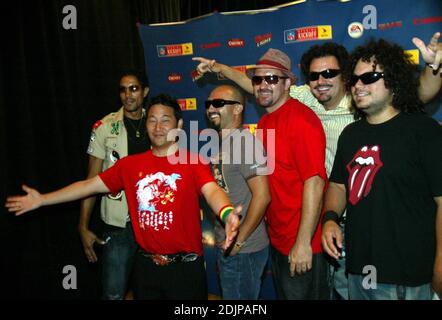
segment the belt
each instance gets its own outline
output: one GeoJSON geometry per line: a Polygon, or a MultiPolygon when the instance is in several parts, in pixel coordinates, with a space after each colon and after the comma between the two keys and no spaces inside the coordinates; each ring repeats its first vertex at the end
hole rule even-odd
{"type": "Polygon", "coordinates": [[[173,263],[188,262],[196,261],[199,256],[195,253],[182,253],[166,255],[160,254],[156,254],[148,253],[143,250],[139,250],[140,253],[145,257],[149,258],[158,266],[165,266],[173,263]]]}

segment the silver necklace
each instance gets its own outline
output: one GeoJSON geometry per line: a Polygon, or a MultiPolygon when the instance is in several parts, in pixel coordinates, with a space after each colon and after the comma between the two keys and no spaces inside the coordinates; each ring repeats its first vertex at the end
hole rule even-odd
{"type": "Polygon", "coordinates": [[[136,128],[134,124],[132,123],[132,119],[128,118],[127,117],[128,121],[135,131],[136,138],[140,138],[141,137],[140,130],[141,125],[143,121],[143,116],[142,116],[139,121],[138,123],[138,127],[136,128]]]}

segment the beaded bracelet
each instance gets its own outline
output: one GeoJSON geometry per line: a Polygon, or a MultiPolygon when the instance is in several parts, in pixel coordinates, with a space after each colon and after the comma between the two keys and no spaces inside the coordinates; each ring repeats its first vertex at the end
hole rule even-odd
{"type": "Polygon", "coordinates": [[[221,208],[218,214],[218,215],[223,222],[226,223],[227,218],[230,213],[234,210],[234,208],[233,206],[229,204],[221,208]]]}

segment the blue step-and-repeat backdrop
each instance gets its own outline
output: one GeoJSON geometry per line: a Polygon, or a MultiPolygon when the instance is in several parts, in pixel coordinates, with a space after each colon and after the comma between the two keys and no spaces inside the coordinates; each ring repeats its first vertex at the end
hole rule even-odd
{"type": "MultiPolygon", "coordinates": [[[[216,13],[179,23],[158,25],[141,25],[139,29],[144,48],[146,69],[150,82],[151,96],[161,93],[167,93],[177,98],[184,112],[184,123],[189,135],[189,121],[194,120],[198,121],[198,131],[207,127],[204,106],[204,101],[214,87],[227,82],[213,73],[195,81],[195,70],[197,63],[190,59],[196,56],[210,58],[245,71],[248,66],[252,65],[270,48],[277,48],[287,53],[292,59],[292,70],[298,77],[297,84],[303,84],[298,63],[303,53],[312,45],[328,41],[332,41],[342,44],[350,51],[356,46],[362,44],[370,37],[381,38],[396,42],[410,52],[417,64],[424,64],[417,49],[411,41],[412,37],[420,37],[426,44],[436,31],[442,31],[442,0],[355,0],[347,2],[309,0],[292,4],[288,6],[257,11],[228,13],[216,13]]],[[[209,292],[216,295],[220,293],[217,280],[211,221],[207,216],[203,221],[203,234],[209,282],[209,292]]],[[[249,96],[245,117],[245,121],[252,131],[263,112],[254,102],[253,97],[249,96]]],[[[270,270],[266,272],[261,299],[271,299],[275,297],[270,270]]],[[[437,120],[442,121],[442,93],[426,109],[437,120]]]]}

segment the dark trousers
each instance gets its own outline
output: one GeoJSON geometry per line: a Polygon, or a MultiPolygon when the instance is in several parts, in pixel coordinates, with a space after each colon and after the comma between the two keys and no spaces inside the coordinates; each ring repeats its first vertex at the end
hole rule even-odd
{"type": "Polygon", "coordinates": [[[133,274],[134,286],[133,284],[134,298],[138,300],[155,300],[159,299],[180,300],[208,300],[206,272],[203,257],[199,257],[195,261],[174,263],[164,266],[158,266],[149,258],[138,252],[135,259],[133,274]]]}
{"type": "Polygon", "coordinates": [[[277,291],[278,299],[285,300],[329,300],[330,294],[330,290],[328,284],[328,266],[323,254],[314,254],[312,261],[312,269],[306,273],[301,275],[290,276],[290,265],[288,262],[288,257],[280,253],[276,249],[272,248],[272,269],[276,291],[277,291]]]}

